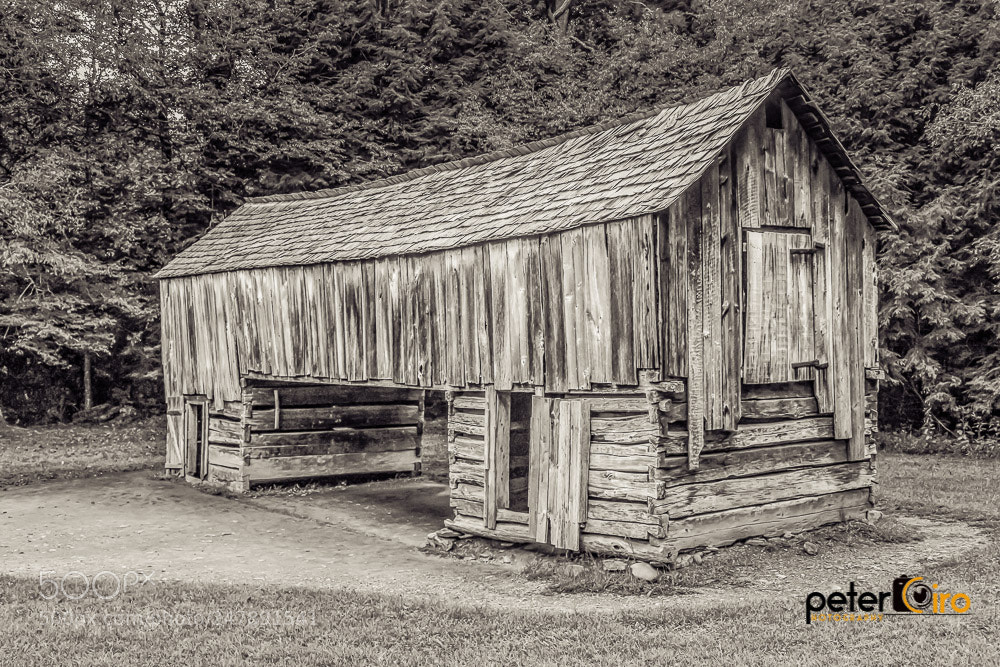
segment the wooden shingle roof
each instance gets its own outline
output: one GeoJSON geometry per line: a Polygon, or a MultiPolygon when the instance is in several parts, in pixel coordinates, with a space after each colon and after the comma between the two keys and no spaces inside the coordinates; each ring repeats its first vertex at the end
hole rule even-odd
{"type": "Polygon", "coordinates": [[[769,95],[779,88],[876,226],[892,225],[887,214],[861,182],[859,172],[829,130],[829,125],[788,70],[780,70],[691,103],[628,117],[504,151],[428,167],[381,180],[331,190],[256,198],[246,203],[176,257],[156,275],[161,278],[261,267],[299,265],[427,252],[513,237],[535,235],[663,211],[695,181],[769,95]]]}

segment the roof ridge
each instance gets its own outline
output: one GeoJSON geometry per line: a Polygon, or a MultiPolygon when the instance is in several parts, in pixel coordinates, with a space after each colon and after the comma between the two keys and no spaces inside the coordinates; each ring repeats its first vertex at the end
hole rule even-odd
{"type": "Polygon", "coordinates": [[[735,93],[739,96],[745,95],[749,88],[768,80],[768,88],[775,86],[792,72],[787,68],[776,68],[764,76],[721,89],[690,102],[669,104],[649,110],[633,112],[624,116],[575,129],[558,135],[488,152],[422,167],[374,180],[312,191],[266,195],[248,198],[244,205],[251,205],[331,198],[353,192],[390,186],[420,178],[431,174],[467,168],[514,157],[518,157],[564,143],[577,137],[593,135],[655,117],[667,111],[693,105],[706,104],[709,99],[735,93]]]}

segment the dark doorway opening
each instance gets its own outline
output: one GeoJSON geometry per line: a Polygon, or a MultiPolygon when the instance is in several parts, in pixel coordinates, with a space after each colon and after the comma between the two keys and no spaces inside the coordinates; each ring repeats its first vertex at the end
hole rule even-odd
{"type": "Polygon", "coordinates": [[[203,479],[207,476],[208,458],[207,438],[208,422],[206,412],[206,403],[202,400],[190,400],[186,403],[185,416],[185,438],[186,448],[185,473],[190,476],[203,479]]]}
{"type": "Polygon", "coordinates": [[[529,512],[529,480],[530,458],[532,394],[523,392],[511,392],[508,470],[508,493],[509,501],[508,510],[519,512],[529,512]]]}

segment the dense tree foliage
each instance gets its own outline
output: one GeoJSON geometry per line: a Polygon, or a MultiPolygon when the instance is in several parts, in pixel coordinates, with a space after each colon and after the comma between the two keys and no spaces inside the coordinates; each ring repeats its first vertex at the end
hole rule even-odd
{"type": "Polygon", "coordinates": [[[501,147],[699,95],[785,65],[793,68],[830,116],[836,130],[902,226],[882,238],[883,354],[894,382],[883,418],[891,424],[920,425],[981,436],[1000,430],[1000,175],[1000,27],[995,3],[966,0],[854,0],[757,2],[750,0],[72,0],[55,3],[0,0],[0,405],[23,420],[65,419],[80,407],[82,359],[93,359],[96,399],[147,405],[160,400],[157,300],[151,272],[249,196],[334,186],[501,147]]]}

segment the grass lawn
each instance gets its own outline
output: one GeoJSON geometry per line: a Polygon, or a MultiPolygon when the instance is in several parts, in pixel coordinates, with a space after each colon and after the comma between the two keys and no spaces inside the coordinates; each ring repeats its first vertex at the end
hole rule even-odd
{"type": "MultiPolygon", "coordinates": [[[[620,664],[662,664],[710,660],[742,664],[820,665],[858,661],[877,664],[1000,664],[1000,638],[996,573],[1000,570],[1000,550],[996,530],[1000,517],[1000,462],[951,457],[880,454],[882,477],[881,504],[888,510],[977,521],[991,528],[991,542],[968,556],[919,573],[973,597],[973,611],[962,617],[890,617],[880,623],[804,623],[804,595],[758,599],[750,587],[745,598],[708,607],[687,605],[681,595],[667,608],[639,614],[511,612],[477,607],[473,599],[460,606],[420,603],[389,595],[251,586],[209,587],[153,582],[107,601],[90,595],[80,600],[47,601],[40,597],[38,582],[0,576],[0,664],[264,664],[620,664]]],[[[696,584],[700,568],[681,571],[696,584]]]]}
{"type": "Polygon", "coordinates": [[[140,422],[93,425],[64,424],[30,428],[0,427],[0,487],[22,485],[44,480],[86,477],[133,470],[162,468],[164,461],[165,437],[165,420],[161,417],[140,422]]]}

